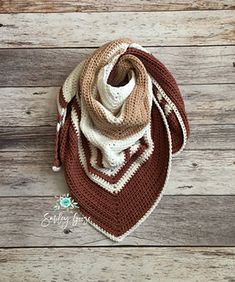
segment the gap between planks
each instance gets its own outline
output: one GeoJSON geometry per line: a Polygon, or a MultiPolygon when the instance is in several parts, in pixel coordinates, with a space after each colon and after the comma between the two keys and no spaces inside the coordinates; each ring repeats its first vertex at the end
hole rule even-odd
{"type": "Polygon", "coordinates": [[[216,0],[211,1],[209,0],[203,0],[199,1],[189,0],[187,2],[183,2],[178,0],[163,0],[157,3],[157,2],[153,0],[147,1],[134,0],[128,2],[124,0],[114,1],[116,0],[111,0],[108,2],[104,0],[97,1],[95,0],[80,0],[79,2],[75,0],[60,1],[38,0],[37,1],[33,0],[6,0],[1,3],[0,8],[0,13],[18,13],[22,12],[27,13],[31,12],[36,13],[52,13],[58,12],[62,13],[69,12],[116,12],[138,11],[142,12],[155,11],[169,11],[212,10],[231,10],[235,9],[233,0],[222,0],[224,1],[216,0]]]}
{"type": "MultiPolygon", "coordinates": [[[[69,47],[63,46],[56,46],[42,47],[44,46],[38,47],[29,47],[25,48],[19,47],[14,47],[8,48],[0,47],[0,51],[5,50],[80,50],[84,49],[91,50],[96,49],[100,47],[100,45],[95,46],[95,45],[91,47],[89,46],[67,46],[69,47]]],[[[147,49],[148,48],[201,48],[222,47],[234,47],[235,45],[235,44],[223,45],[225,44],[216,44],[210,45],[211,44],[192,45],[194,44],[182,46],[183,45],[160,45],[156,44],[152,45],[146,45],[142,44],[141,46],[147,49]]]]}

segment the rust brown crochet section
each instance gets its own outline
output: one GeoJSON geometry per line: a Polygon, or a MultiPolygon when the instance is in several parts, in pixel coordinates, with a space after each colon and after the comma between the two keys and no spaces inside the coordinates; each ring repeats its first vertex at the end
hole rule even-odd
{"type": "Polygon", "coordinates": [[[167,173],[169,157],[169,145],[165,127],[159,112],[154,108],[152,112],[152,135],[154,142],[157,146],[149,160],[139,169],[137,173],[118,194],[113,194],[100,188],[97,184],[93,182],[88,178],[83,169],[79,160],[77,150],[78,146],[76,133],[73,127],[68,122],[63,129],[65,135],[63,145],[61,148],[66,179],[71,195],[79,204],[81,212],[87,217],[92,219],[93,222],[105,230],[117,237],[125,233],[139,221],[151,207],[158,197],[163,188],[167,173]]]}

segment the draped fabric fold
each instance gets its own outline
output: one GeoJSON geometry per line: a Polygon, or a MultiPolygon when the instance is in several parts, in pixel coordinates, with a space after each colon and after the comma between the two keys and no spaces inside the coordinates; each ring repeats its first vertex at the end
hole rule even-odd
{"type": "Polygon", "coordinates": [[[144,48],[128,39],[119,39],[108,43],[99,48],[77,66],[67,78],[58,95],[58,117],[53,170],[57,172],[63,164],[65,176],[71,196],[79,204],[80,210],[86,220],[112,240],[121,241],[147,218],[157,205],[166,186],[170,171],[172,155],[178,153],[183,150],[189,135],[189,126],[183,100],[178,87],[174,78],[164,65],[144,48]]]}

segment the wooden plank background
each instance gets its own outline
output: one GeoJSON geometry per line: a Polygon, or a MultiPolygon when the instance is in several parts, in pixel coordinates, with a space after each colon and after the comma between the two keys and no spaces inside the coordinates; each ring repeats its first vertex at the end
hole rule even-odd
{"type": "MultiPolygon", "coordinates": [[[[144,223],[120,243],[113,242],[87,224],[82,222],[73,227],[72,221],[73,215],[64,213],[63,216],[69,217],[67,227],[65,220],[53,225],[52,219],[49,224],[47,219],[55,215],[59,216],[60,211],[53,211],[53,206],[55,202],[54,197],[5,197],[0,200],[1,210],[1,216],[0,223],[2,227],[0,241],[0,245],[4,247],[26,247],[65,246],[69,247],[78,246],[122,246],[126,245],[163,246],[235,246],[234,207],[234,197],[228,196],[174,196],[165,196],[153,213],[144,223]],[[45,217],[44,213],[48,213],[45,217]]],[[[48,188],[45,182],[44,187],[48,188]]]]}
{"type": "Polygon", "coordinates": [[[9,269],[12,269],[11,276],[12,281],[19,281],[19,273],[23,281],[29,282],[48,281],[61,281],[60,277],[66,277],[66,281],[76,281],[79,276],[79,281],[90,282],[97,282],[97,272],[101,281],[117,281],[117,276],[119,281],[134,281],[138,282],[147,281],[219,281],[224,282],[233,281],[233,272],[235,253],[234,248],[189,248],[185,247],[181,248],[131,248],[126,248],[48,248],[33,248],[21,249],[1,250],[0,253],[2,263],[1,276],[4,282],[9,280],[9,269]],[[182,271],[182,269],[188,269],[188,271],[182,271]],[[126,263],[128,261],[128,272],[126,263]],[[34,258],[41,258],[38,261],[34,258]],[[174,257],[174,264],[171,262],[174,257]],[[65,275],[65,270],[66,268],[67,274],[65,275]]]}
{"type": "MultiPolygon", "coordinates": [[[[63,49],[59,48],[53,49],[32,49],[0,49],[0,54],[1,58],[0,65],[0,86],[60,86],[68,75],[78,63],[86,57],[86,55],[92,52],[95,48],[67,48],[63,49]]],[[[235,70],[233,63],[235,63],[235,46],[222,46],[190,47],[148,47],[149,50],[162,61],[164,61],[167,66],[174,74],[179,84],[207,84],[230,83],[234,82],[235,70]]]]}
{"type": "Polygon", "coordinates": [[[0,48],[12,48],[19,47],[23,48],[38,47],[96,47],[110,40],[121,37],[130,37],[137,41],[144,46],[163,46],[214,45],[230,45],[235,44],[234,17],[234,11],[228,10],[218,10],[214,11],[185,11],[177,12],[173,11],[157,13],[157,18],[155,12],[132,12],[66,13],[52,13],[48,14],[36,13],[1,14],[1,37],[0,48]],[[33,28],[34,23],[38,23],[33,28]]]}
{"type": "Polygon", "coordinates": [[[35,1],[9,0],[0,2],[0,203],[0,281],[95,281],[235,281],[235,222],[235,184],[235,33],[235,4],[233,0],[169,1],[125,0],[35,1]],[[72,216],[68,214],[68,226],[53,223],[43,228],[42,221],[46,211],[51,217],[60,215],[52,209],[55,202],[54,196],[68,191],[62,172],[55,174],[51,171],[55,130],[56,95],[60,86],[73,68],[89,53],[106,41],[123,36],[132,38],[146,47],[172,71],[184,96],[191,127],[191,137],[185,151],[174,159],[169,184],[159,205],[150,217],[135,231],[121,243],[112,242],[87,224],[72,225],[72,216]]]}

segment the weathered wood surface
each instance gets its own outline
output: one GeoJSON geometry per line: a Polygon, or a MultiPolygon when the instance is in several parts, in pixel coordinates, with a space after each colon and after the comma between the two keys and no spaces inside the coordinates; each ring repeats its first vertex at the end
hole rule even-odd
{"type": "MultiPolygon", "coordinates": [[[[36,88],[0,88],[0,93],[1,97],[0,102],[0,106],[1,110],[0,115],[0,126],[55,126],[56,120],[56,96],[59,91],[59,87],[40,87],[36,88]]],[[[234,112],[235,110],[235,88],[234,84],[219,85],[185,85],[179,86],[185,99],[186,107],[191,124],[234,124],[235,120],[234,112]]]]}
{"type": "Polygon", "coordinates": [[[194,10],[204,10],[235,9],[234,0],[212,0],[200,0],[202,1],[188,0],[187,2],[183,2],[178,0],[162,0],[158,2],[151,0],[133,0],[129,1],[121,0],[112,0],[108,1],[104,0],[99,1],[95,0],[68,0],[64,1],[36,0],[2,0],[0,3],[0,12],[3,13],[38,12],[42,12],[46,13],[53,12],[96,12],[105,11],[109,12],[116,11],[138,11],[142,12],[149,11],[171,11],[194,10]]]}
{"type": "MultiPolygon", "coordinates": [[[[27,152],[32,151],[53,151],[55,140],[55,133],[56,129],[55,126],[27,126],[23,127],[0,127],[0,151],[6,151],[4,152],[15,151],[23,151],[27,152]]],[[[235,150],[235,124],[221,125],[215,125],[211,124],[207,125],[195,124],[191,124],[191,130],[190,139],[187,145],[185,150],[235,150]]]]}
{"type": "Polygon", "coordinates": [[[3,126],[49,126],[55,126],[56,122],[56,97],[59,92],[59,88],[50,88],[1,88],[0,91],[1,98],[0,105],[2,116],[5,116],[5,118],[0,117],[0,125],[3,126]]]}
{"type": "MultiPolygon", "coordinates": [[[[68,75],[75,67],[81,61],[90,53],[95,50],[93,48],[89,49],[77,49],[0,49],[0,86],[60,86],[68,75]]],[[[149,47],[148,50],[156,56],[161,61],[165,64],[174,75],[179,84],[196,84],[229,83],[234,83],[235,69],[232,62],[235,62],[235,46],[209,46],[207,47],[149,47]]]]}
{"type": "Polygon", "coordinates": [[[189,88],[188,89],[186,85],[181,87],[183,97],[185,98],[185,104],[189,119],[191,124],[234,124],[235,102],[235,85],[231,84],[223,85],[218,85],[194,85],[189,88]]]}
{"type": "Polygon", "coordinates": [[[116,38],[123,37],[123,32],[125,29],[125,37],[130,37],[144,46],[207,45],[230,45],[235,44],[235,32],[234,23],[235,15],[234,11],[215,10],[217,11],[193,11],[171,12],[163,12],[156,14],[156,12],[129,12],[117,13],[113,12],[105,13],[51,13],[47,14],[35,13],[1,14],[0,31],[0,48],[12,48],[19,47],[23,48],[32,47],[91,47],[98,46],[108,41],[116,38]]]}
{"type": "Polygon", "coordinates": [[[163,196],[158,206],[143,224],[142,224],[121,243],[114,242],[107,238],[83,220],[78,210],[76,213],[77,222],[73,221],[74,214],[62,211],[54,211],[55,198],[39,197],[0,198],[0,210],[1,214],[0,221],[1,234],[0,241],[0,247],[39,246],[79,246],[130,245],[179,246],[234,246],[235,242],[235,232],[234,217],[235,215],[234,196],[163,196]]]}
{"type": "Polygon", "coordinates": [[[234,157],[235,147],[235,80],[235,4],[233,0],[215,0],[185,1],[173,0],[153,1],[141,0],[121,1],[70,0],[66,1],[0,0],[0,185],[0,281],[117,281],[188,281],[235,281],[234,261],[235,257],[235,204],[235,161],[234,157]],[[72,218],[73,214],[62,211],[61,215],[68,216],[68,226],[59,216],[61,211],[54,211],[55,197],[68,191],[63,172],[53,173],[51,169],[55,133],[56,103],[55,97],[64,80],[73,68],[91,52],[105,42],[124,35],[145,46],[171,70],[180,86],[185,100],[191,127],[191,138],[184,152],[174,158],[169,182],[162,200],[152,214],[143,224],[121,243],[114,243],[82,220],[73,226],[72,218]],[[51,222],[46,228],[41,225],[47,211],[49,216],[57,216],[57,224],[51,222]]]}
{"type": "MultiPolygon", "coordinates": [[[[206,151],[184,151],[178,156],[174,157],[169,182],[166,189],[165,194],[172,195],[190,195],[194,194],[199,195],[226,195],[235,194],[234,186],[235,180],[235,166],[234,151],[223,151],[210,150],[206,151]]],[[[53,161],[53,149],[49,152],[0,152],[0,196],[51,196],[65,193],[68,188],[64,180],[63,171],[56,173],[51,170],[51,166],[53,161]]]]}
{"type": "Polygon", "coordinates": [[[1,249],[0,253],[1,275],[2,281],[34,282],[43,281],[79,281],[90,282],[105,281],[109,282],[114,281],[120,281],[141,282],[145,281],[184,282],[195,282],[202,281],[213,282],[218,281],[223,282],[230,282],[234,281],[235,273],[234,269],[235,249],[226,247],[212,248],[196,248],[184,247],[168,248],[164,247],[158,248],[98,248],[43,248],[1,249]]]}

